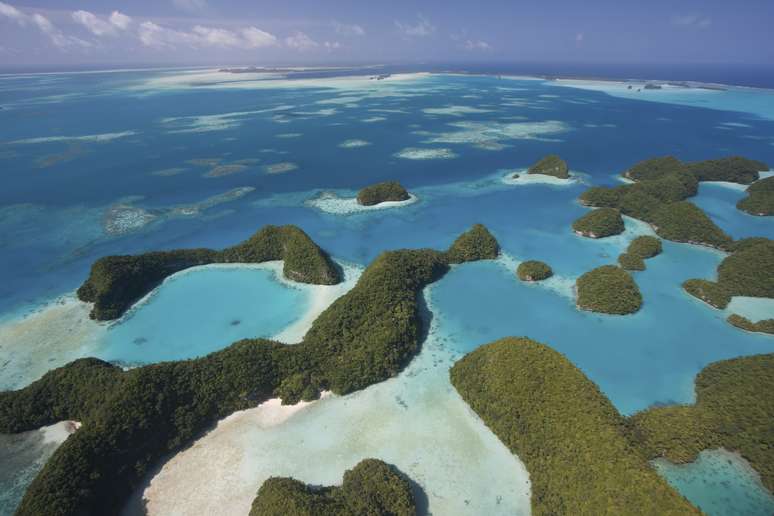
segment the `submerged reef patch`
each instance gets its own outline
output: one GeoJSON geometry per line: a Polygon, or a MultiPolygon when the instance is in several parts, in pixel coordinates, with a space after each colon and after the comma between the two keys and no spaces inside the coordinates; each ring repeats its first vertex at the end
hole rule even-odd
{"type": "Polygon", "coordinates": [[[419,148],[409,147],[403,149],[394,155],[403,159],[419,160],[436,159],[452,159],[458,157],[458,155],[448,148],[419,148]]]}

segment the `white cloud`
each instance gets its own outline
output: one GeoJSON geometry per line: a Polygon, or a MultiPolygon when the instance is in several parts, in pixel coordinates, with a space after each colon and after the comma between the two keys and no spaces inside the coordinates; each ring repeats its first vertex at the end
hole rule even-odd
{"type": "Polygon", "coordinates": [[[305,51],[313,49],[318,47],[319,45],[316,41],[312,40],[309,36],[302,32],[297,32],[290,36],[285,39],[285,44],[290,48],[301,51],[305,51]]]}
{"type": "Polygon", "coordinates": [[[277,39],[275,36],[267,32],[261,30],[252,26],[241,30],[242,36],[248,48],[258,48],[278,45],[277,39]]]}
{"type": "Polygon", "coordinates": [[[76,22],[82,25],[89,31],[96,36],[115,35],[116,33],[116,27],[109,22],[101,19],[92,13],[84,10],[79,10],[72,13],[72,19],[76,22]]]}
{"type": "Polygon", "coordinates": [[[710,18],[698,15],[675,15],[670,18],[670,24],[677,26],[689,27],[708,28],[712,23],[710,18]]]}
{"type": "Polygon", "coordinates": [[[339,42],[335,41],[333,42],[325,41],[323,45],[326,49],[331,50],[341,49],[341,45],[339,42]]]}
{"type": "Polygon", "coordinates": [[[169,47],[179,45],[195,46],[197,38],[191,34],[160,26],[151,21],[147,21],[140,24],[138,35],[142,44],[146,46],[158,48],[163,47],[169,47]]]}
{"type": "Polygon", "coordinates": [[[474,50],[490,50],[491,46],[487,42],[480,40],[474,40],[468,39],[463,43],[463,47],[467,50],[471,51],[474,50]]]}
{"type": "Polygon", "coordinates": [[[132,22],[132,18],[118,11],[113,11],[109,18],[109,22],[114,26],[122,30],[126,30],[132,22]]]}
{"type": "Polygon", "coordinates": [[[140,24],[138,35],[143,45],[156,48],[182,46],[197,48],[213,47],[228,48],[252,49],[277,45],[277,38],[273,35],[252,26],[235,31],[219,28],[208,27],[197,25],[189,32],[181,31],[161,26],[153,22],[147,21],[140,24]]]}
{"type": "Polygon", "coordinates": [[[0,2],[0,16],[8,18],[14,21],[21,26],[25,27],[29,24],[36,28],[41,32],[48,37],[52,44],[59,48],[64,49],[70,47],[90,47],[94,45],[79,38],[65,35],[57,28],[53,24],[48,18],[39,13],[27,14],[8,4],[0,2]]]}
{"type": "Polygon", "coordinates": [[[366,33],[362,26],[355,24],[343,24],[336,21],[333,23],[335,31],[338,34],[346,36],[364,36],[366,33]]]}
{"type": "Polygon", "coordinates": [[[395,25],[404,36],[409,37],[425,37],[434,34],[436,30],[435,26],[431,24],[428,20],[421,15],[418,15],[418,20],[416,24],[406,23],[395,21],[395,25]]]}
{"type": "Polygon", "coordinates": [[[42,32],[47,35],[53,44],[58,47],[63,49],[69,47],[75,46],[82,47],[89,47],[93,46],[92,44],[79,38],[65,35],[51,23],[49,19],[38,13],[34,13],[30,18],[33,24],[42,32]]]}
{"type": "Polygon", "coordinates": [[[240,39],[234,32],[224,29],[204,27],[196,25],[193,29],[193,33],[201,38],[204,45],[205,46],[234,47],[239,46],[240,39]]]}
{"type": "Polygon", "coordinates": [[[8,18],[14,21],[18,24],[25,27],[28,20],[28,18],[26,15],[13,6],[2,2],[0,2],[0,15],[8,18]]]}

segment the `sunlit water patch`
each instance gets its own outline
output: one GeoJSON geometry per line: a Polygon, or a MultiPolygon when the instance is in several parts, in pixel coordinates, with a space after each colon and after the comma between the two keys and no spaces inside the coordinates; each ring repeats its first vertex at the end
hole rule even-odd
{"type": "Polygon", "coordinates": [[[134,365],[197,357],[225,347],[239,339],[257,337],[271,337],[300,317],[308,309],[309,300],[304,291],[276,280],[277,271],[261,267],[216,267],[190,269],[171,277],[151,295],[109,328],[102,342],[94,354],[102,359],[127,365],[134,365]]]}
{"type": "Polygon", "coordinates": [[[743,458],[736,454],[720,449],[701,452],[695,462],[677,465],[663,459],[654,460],[655,468],[668,482],[692,503],[708,516],[771,516],[774,512],[774,496],[762,485],[758,475],[743,458]]]}

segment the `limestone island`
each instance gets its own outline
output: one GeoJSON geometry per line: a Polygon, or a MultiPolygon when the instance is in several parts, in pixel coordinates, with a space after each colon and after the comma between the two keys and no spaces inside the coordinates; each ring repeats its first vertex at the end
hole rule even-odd
{"type": "Polygon", "coordinates": [[[734,251],[721,262],[717,269],[717,280],[713,281],[701,279],[690,279],[683,283],[683,288],[690,294],[716,308],[722,309],[726,307],[734,296],[741,296],[774,298],[774,240],[757,237],[740,240],[734,244],[734,251]]]}
{"type": "Polygon", "coordinates": [[[580,236],[597,239],[615,235],[622,233],[625,229],[624,222],[618,209],[611,208],[599,208],[590,212],[573,222],[572,227],[575,233],[580,236]]]}
{"type": "Polygon", "coordinates": [[[342,486],[324,487],[310,486],[292,478],[280,477],[272,477],[266,480],[260,488],[249,512],[249,516],[361,516],[366,515],[413,516],[417,514],[415,501],[409,482],[392,466],[376,459],[366,459],[358,463],[353,469],[345,471],[342,486]]]}
{"type": "Polygon", "coordinates": [[[577,305],[580,309],[594,312],[617,315],[624,315],[637,312],[642,306],[642,296],[636,283],[628,272],[619,267],[612,265],[605,265],[588,272],[579,277],[576,282],[577,300],[577,305]]]}
{"type": "Polygon", "coordinates": [[[700,515],[700,511],[693,507],[651,468],[644,454],[631,440],[627,422],[595,385],[571,361],[549,347],[526,338],[510,337],[481,346],[454,364],[450,372],[451,382],[463,399],[511,452],[523,461],[530,475],[532,515],[539,516],[580,514],[587,515],[700,515]]]}
{"type": "Polygon", "coordinates": [[[529,167],[527,174],[539,174],[546,175],[562,179],[570,179],[569,169],[565,161],[561,159],[558,155],[548,155],[529,167]]]}
{"type": "Polygon", "coordinates": [[[338,284],[341,280],[341,273],[325,252],[321,249],[299,227],[289,225],[285,226],[266,226],[244,242],[220,251],[208,249],[185,249],[144,253],[139,255],[102,257],[93,264],[88,278],[77,291],[78,299],[94,304],[90,317],[97,320],[110,320],[118,318],[135,302],[151,291],[168,276],[191,267],[217,263],[259,263],[275,260],[284,260],[283,273],[286,278],[297,282],[327,285],[338,284]]]}
{"type": "Polygon", "coordinates": [[[535,282],[544,280],[550,278],[553,274],[551,267],[542,261],[532,260],[522,262],[517,268],[516,273],[520,281],[531,282],[535,282]]]}
{"type": "Polygon", "coordinates": [[[761,216],[770,216],[774,215],[774,176],[759,180],[750,185],[746,191],[748,196],[737,203],[737,208],[752,215],[761,216]]]}
{"type": "Polygon", "coordinates": [[[656,256],[662,252],[662,247],[661,240],[655,237],[648,235],[644,235],[636,238],[630,243],[625,253],[621,254],[618,258],[619,265],[624,269],[630,271],[641,271],[646,269],[645,260],[656,256]]]}
{"type": "Polygon", "coordinates": [[[740,157],[733,157],[689,163],[684,163],[676,158],[669,156],[646,160],[636,164],[623,173],[623,177],[635,183],[612,187],[592,187],[582,193],[579,200],[585,206],[616,208],[624,214],[650,224],[659,236],[668,240],[707,246],[726,251],[732,250],[734,244],[733,239],[723,231],[699,208],[685,200],[697,194],[699,181],[727,181],[748,184],[759,178],[758,170],[768,169],[765,163],[740,157]]]}
{"type": "Polygon", "coordinates": [[[766,354],[731,359],[713,363],[704,368],[697,376],[695,382],[696,401],[694,405],[678,405],[653,407],[630,417],[632,435],[644,450],[648,459],[662,457],[674,463],[682,464],[694,461],[702,450],[722,448],[739,453],[760,476],[761,482],[770,491],[774,491],[774,432],[774,395],[774,354],[766,354]]]}
{"type": "MultiPolygon", "coordinates": [[[[19,390],[0,392],[0,433],[20,433],[67,420],[82,422],[83,426],[55,451],[27,490],[16,512],[17,516],[53,514],[60,516],[96,516],[119,513],[134,489],[160,461],[187,446],[218,421],[236,411],[250,409],[274,397],[287,404],[316,399],[323,389],[342,396],[396,376],[420,350],[423,330],[419,297],[423,288],[441,278],[453,263],[491,258],[499,247],[487,229],[480,225],[461,235],[446,251],[426,249],[388,251],[381,254],[363,272],[355,286],[319,315],[300,343],[291,346],[265,339],[242,339],[221,350],[199,358],[158,363],[127,370],[95,358],[83,358],[47,372],[42,378],[19,390]]],[[[257,260],[277,250],[290,257],[291,240],[275,227],[259,239],[264,245],[237,246],[233,258],[257,260]]],[[[132,277],[122,265],[95,278],[91,290],[124,301],[112,287],[132,277]]],[[[312,253],[311,258],[301,253],[298,257],[322,265],[315,245],[301,247],[312,253]]],[[[301,268],[307,274],[328,270],[301,268]]],[[[167,268],[150,269],[165,272],[167,268]]]]}
{"type": "Polygon", "coordinates": [[[360,190],[357,195],[357,203],[363,206],[373,206],[385,202],[397,202],[409,200],[410,198],[409,192],[398,182],[394,181],[387,181],[368,186],[360,190]]]}
{"type": "Polygon", "coordinates": [[[774,319],[766,319],[755,322],[737,314],[732,314],[726,319],[729,323],[736,327],[746,331],[758,333],[765,333],[774,335],[774,319]]]}

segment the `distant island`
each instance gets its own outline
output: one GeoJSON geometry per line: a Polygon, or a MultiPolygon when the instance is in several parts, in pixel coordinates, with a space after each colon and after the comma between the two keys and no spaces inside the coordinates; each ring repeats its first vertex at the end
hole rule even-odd
{"type": "Polygon", "coordinates": [[[636,238],[627,246],[627,251],[618,257],[618,262],[623,269],[631,271],[641,271],[646,269],[645,260],[659,255],[662,251],[662,247],[661,240],[653,236],[645,235],[636,238]]]}
{"type": "Polygon", "coordinates": [[[521,263],[517,268],[516,273],[520,280],[527,282],[535,282],[544,280],[550,278],[553,274],[551,267],[547,264],[541,261],[533,260],[529,260],[521,263]]]}
{"type": "Polygon", "coordinates": [[[628,272],[619,267],[612,265],[605,265],[592,270],[579,277],[576,281],[577,305],[580,309],[595,312],[617,315],[624,315],[637,312],[642,304],[642,296],[636,283],[628,272]]]}
{"type": "Polygon", "coordinates": [[[596,239],[616,235],[622,233],[625,229],[624,222],[618,209],[612,208],[597,208],[576,220],[572,225],[572,229],[577,235],[596,239]]]}
{"type": "Polygon", "coordinates": [[[561,159],[558,155],[548,155],[529,167],[527,174],[539,174],[546,175],[562,179],[569,179],[569,169],[565,161],[561,159]]]}
{"type": "Polygon", "coordinates": [[[385,202],[396,202],[409,200],[410,196],[407,190],[397,181],[387,181],[365,187],[358,192],[357,197],[357,203],[363,206],[373,206],[385,202]]]}
{"type": "Polygon", "coordinates": [[[88,278],[76,292],[80,300],[94,304],[90,317],[97,320],[109,320],[118,318],[136,301],[149,292],[168,276],[191,267],[217,263],[259,263],[274,260],[284,260],[283,273],[288,279],[304,283],[331,285],[342,281],[339,270],[326,253],[321,249],[297,226],[266,226],[244,242],[220,251],[208,249],[187,249],[153,252],[130,256],[110,256],[99,259],[93,264],[88,278]]]}
{"type": "Polygon", "coordinates": [[[392,466],[377,459],[366,459],[358,463],[353,469],[345,471],[342,486],[324,487],[309,486],[293,478],[272,477],[264,482],[252,504],[249,516],[363,516],[368,515],[413,516],[417,514],[415,501],[409,482],[392,466]]]}
{"type": "Polygon", "coordinates": [[[464,400],[513,454],[523,461],[530,475],[532,514],[538,516],[582,514],[586,515],[625,515],[642,514],[699,515],[700,511],[693,507],[650,467],[643,453],[632,443],[627,423],[594,383],[566,358],[550,347],[525,338],[503,338],[479,347],[454,364],[450,372],[451,383],[464,400]]]}

